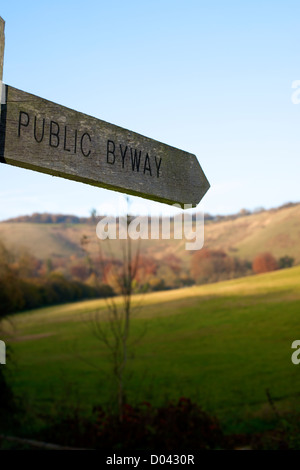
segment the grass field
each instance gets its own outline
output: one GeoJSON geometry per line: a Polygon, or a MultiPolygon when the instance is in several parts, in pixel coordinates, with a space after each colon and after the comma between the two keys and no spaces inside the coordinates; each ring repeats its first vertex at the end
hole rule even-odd
{"type": "MultiPolygon", "coordinates": [[[[135,347],[134,356],[129,362],[128,402],[135,403],[147,400],[154,405],[183,396],[190,398],[218,417],[227,432],[252,432],[268,427],[274,416],[265,391],[269,389],[279,411],[300,411],[300,367],[291,363],[291,344],[296,339],[300,339],[300,266],[290,269],[209,285],[148,294],[133,300],[142,305],[133,320],[131,333],[134,340],[146,327],[146,334],[135,347]]],[[[90,319],[94,311],[105,312],[106,305],[104,299],[63,305],[15,315],[9,328],[12,333],[6,340],[11,346],[12,356],[7,365],[14,390],[22,396],[29,413],[40,410],[47,413],[70,403],[78,403],[87,412],[94,404],[110,404],[113,390],[107,352],[91,332],[90,319]]]]}

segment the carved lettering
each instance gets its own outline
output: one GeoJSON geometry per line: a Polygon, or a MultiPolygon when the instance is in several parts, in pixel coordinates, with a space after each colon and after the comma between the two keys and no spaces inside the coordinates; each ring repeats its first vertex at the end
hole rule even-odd
{"type": "Polygon", "coordinates": [[[150,161],[148,153],[147,153],[144,164],[144,173],[145,175],[146,171],[149,171],[150,175],[151,176],[152,176],[151,165],[150,166],[150,161]]]}
{"type": "Polygon", "coordinates": [[[87,132],[83,134],[81,138],[81,151],[84,157],[88,157],[91,153],[91,151],[89,148],[88,152],[85,152],[84,149],[84,143],[83,143],[85,138],[87,138],[91,143],[91,138],[89,134],[87,132]]]}
{"type": "Polygon", "coordinates": [[[37,136],[37,118],[35,115],[34,126],[34,137],[36,141],[36,142],[41,143],[44,137],[45,125],[45,119],[43,119],[42,129],[41,133],[41,137],[39,139],[37,136]]]}
{"type": "MultiPolygon", "coordinates": [[[[28,127],[28,132],[30,132],[35,142],[40,143],[46,140],[49,146],[55,148],[59,148],[64,151],[70,153],[77,154],[77,147],[80,149],[81,153],[84,157],[90,157],[92,150],[92,136],[87,132],[80,134],[77,129],[74,130],[67,125],[62,128],[59,123],[53,120],[47,119],[47,117],[32,116],[28,113],[24,111],[19,111],[18,130],[18,137],[22,137],[22,130],[28,127]]],[[[114,149],[108,152],[114,154],[114,149]]],[[[110,141],[113,145],[115,144],[111,141],[110,141]]]]}
{"type": "Polygon", "coordinates": [[[60,131],[59,124],[56,122],[51,120],[50,123],[49,143],[50,146],[56,148],[59,146],[60,139],[59,138],[59,129],[60,131]],[[54,131],[53,127],[56,127],[56,131],[54,131]]]}
{"type": "Polygon", "coordinates": [[[195,155],[175,148],[132,131],[65,107],[4,84],[0,136],[0,161],[3,163],[99,187],[122,192],[170,204],[179,203],[182,207],[189,202],[193,206],[197,205],[210,186],[195,155]]]}
{"type": "Polygon", "coordinates": [[[78,153],[77,152],[77,128],[75,131],[74,147],[74,154],[78,153]]]}
{"type": "Polygon", "coordinates": [[[157,162],[157,158],[155,155],[155,160],[157,172],[157,176],[158,178],[160,174],[159,171],[160,173],[160,168],[162,160],[162,158],[159,159],[159,162],[157,162]]]}
{"type": "Polygon", "coordinates": [[[106,145],[106,160],[108,164],[115,165],[113,164],[119,165],[123,169],[128,170],[152,177],[155,176],[160,177],[160,170],[162,162],[162,158],[159,158],[150,154],[138,148],[132,148],[125,144],[120,143],[119,145],[112,140],[107,140],[106,145]]]}
{"type": "MultiPolygon", "coordinates": [[[[29,135],[36,143],[46,145],[72,155],[79,153],[84,157],[89,157],[94,151],[101,158],[105,158],[105,148],[94,148],[95,144],[89,132],[81,132],[73,128],[68,124],[62,123],[46,116],[33,115],[23,110],[19,111],[18,128],[18,137],[22,138],[23,134],[27,140],[29,135]]],[[[139,147],[130,147],[126,142],[120,143],[115,140],[109,139],[106,142],[106,163],[110,165],[115,165],[117,171],[123,170],[144,175],[147,177],[159,177],[162,163],[162,158],[156,156],[139,147]]]]}
{"type": "Polygon", "coordinates": [[[139,151],[139,155],[137,158],[137,151],[138,150],[134,149],[134,157],[133,154],[132,148],[130,149],[131,155],[132,172],[133,170],[134,172],[136,167],[136,171],[139,172],[140,163],[141,157],[141,151],[139,151]]]}
{"type": "Polygon", "coordinates": [[[125,159],[127,150],[127,146],[125,147],[124,154],[122,150],[122,146],[120,143],[120,149],[122,161],[122,168],[124,168],[125,163],[125,159]]]}
{"type": "Polygon", "coordinates": [[[115,143],[113,141],[109,140],[107,142],[107,163],[114,164],[115,162],[115,143]],[[112,150],[110,150],[110,147],[112,147],[112,150]],[[109,157],[109,155],[112,155],[112,157],[109,157]]]}
{"type": "Polygon", "coordinates": [[[18,134],[18,137],[20,137],[21,133],[21,126],[27,127],[29,124],[30,119],[29,114],[23,111],[20,111],[19,116],[18,134]],[[25,121],[24,119],[25,117],[25,121]]]}
{"type": "Polygon", "coordinates": [[[67,126],[65,126],[64,131],[64,150],[70,152],[70,148],[67,148],[66,144],[67,138],[67,126]]]}

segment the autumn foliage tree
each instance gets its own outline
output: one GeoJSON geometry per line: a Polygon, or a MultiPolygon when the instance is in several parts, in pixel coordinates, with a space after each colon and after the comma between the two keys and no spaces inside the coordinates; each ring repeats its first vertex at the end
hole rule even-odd
{"type": "Polygon", "coordinates": [[[213,282],[217,282],[223,280],[238,277],[249,274],[250,269],[249,262],[234,258],[228,255],[222,250],[216,250],[205,248],[194,253],[191,262],[191,273],[196,283],[201,284],[213,282]]]}
{"type": "Polygon", "coordinates": [[[67,268],[62,260],[51,260],[41,261],[24,249],[15,252],[5,246],[4,242],[0,240],[0,322],[2,317],[19,311],[32,309],[50,305],[86,299],[105,297],[114,295],[113,289],[109,286],[102,283],[98,283],[93,285],[89,278],[90,274],[86,266],[78,261],[67,268]]]}
{"type": "Polygon", "coordinates": [[[257,255],[254,259],[252,265],[253,273],[258,274],[273,271],[277,269],[278,269],[278,264],[276,260],[272,254],[268,252],[264,253],[261,253],[257,255]]]}

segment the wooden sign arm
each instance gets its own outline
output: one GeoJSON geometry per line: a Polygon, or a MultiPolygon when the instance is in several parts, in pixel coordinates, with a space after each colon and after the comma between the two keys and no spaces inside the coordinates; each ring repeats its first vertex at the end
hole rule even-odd
{"type": "Polygon", "coordinates": [[[3,84],[3,65],[5,38],[4,34],[5,22],[0,16],[0,162],[27,169],[137,196],[168,204],[178,204],[184,208],[195,207],[210,187],[209,183],[195,155],[154,140],[131,131],[84,114],[3,84]]]}

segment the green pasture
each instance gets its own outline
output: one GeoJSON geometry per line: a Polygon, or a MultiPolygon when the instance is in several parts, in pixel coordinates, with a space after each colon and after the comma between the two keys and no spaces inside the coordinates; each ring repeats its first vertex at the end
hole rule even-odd
{"type": "MultiPolygon", "coordinates": [[[[300,339],[300,266],[276,272],[208,285],[155,293],[134,297],[134,304],[139,306],[132,321],[131,340],[136,341],[128,365],[127,400],[132,404],[146,400],[155,405],[184,396],[196,401],[205,409],[218,417],[227,432],[250,432],[266,428],[275,416],[265,394],[268,389],[279,412],[293,411],[300,412],[300,367],[291,363],[291,344],[296,339],[300,339]]],[[[7,334],[6,341],[11,347],[11,354],[7,366],[11,382],[16,393],[20,396],[28,413],[50,413],[76,404],[86,413],[95,405],[113,406],[115,389],[112,378],[108,352],[92,333],[91,320],[97,311],[101,322],[105,321],[106,300],[94,300],[57,306],[14,315],[6,325],[7,334]]]]}

